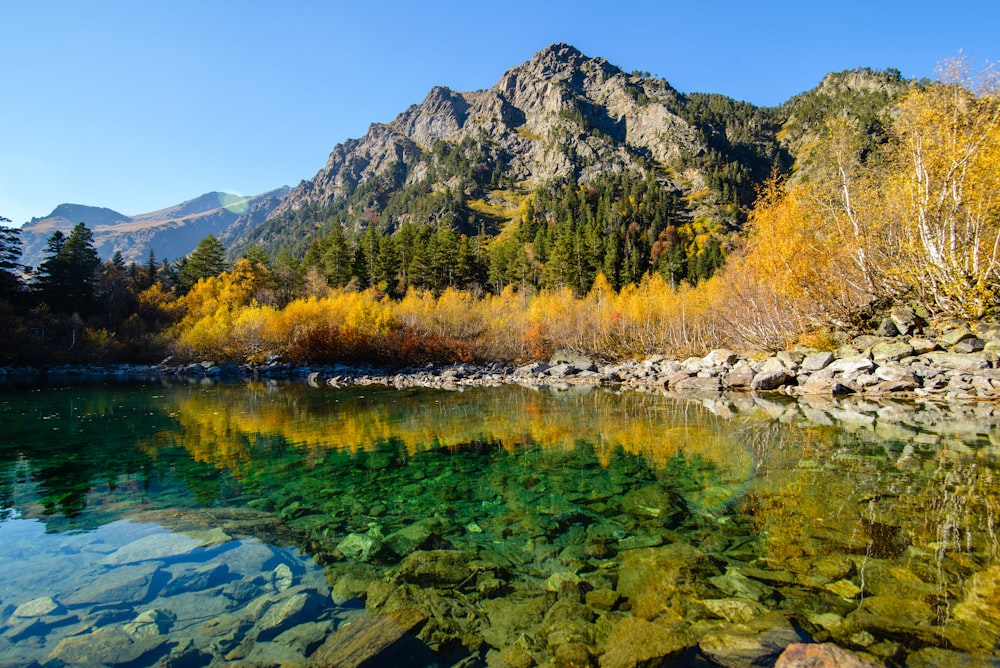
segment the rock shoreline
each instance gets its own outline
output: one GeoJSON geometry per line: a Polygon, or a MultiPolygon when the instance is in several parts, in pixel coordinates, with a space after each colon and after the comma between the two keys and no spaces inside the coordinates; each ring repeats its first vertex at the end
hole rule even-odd
{"type": "Polygon", "coordinates": [[[538,361],[518,366],[504,363],[429,365],[399,369],[381,369],[369,366],[325,365],[299,365],[274,361],[263,365],[205,362],[180,365],[68,365],[49,367],[0,367],[0,382],[48,380],[234,380],[251,379],[304,381],[313,386],[381,385],[398,388],[419,387],[451,389],[467,386],[491,386],[514,383],[531,386],[602,385],[664,389],[675,393],[778,392],[790,395],[886,395],[951,399],[1000,399],[1000,325],[987,325],[972,329],[960,326],[931,335],[893,336],[862,335],[833,351],[799,348],[768,355],[739,353],[725,349],[714,350],[703,357],[675,359],[660,355],[602,365],[584,354],[559,350],[546,362],[538,361]]]}

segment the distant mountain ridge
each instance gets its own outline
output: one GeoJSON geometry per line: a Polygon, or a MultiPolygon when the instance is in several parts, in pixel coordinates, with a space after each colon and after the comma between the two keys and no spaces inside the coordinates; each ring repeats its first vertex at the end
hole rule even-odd
{"type": "Polygon", "coordinates": [[[23,226],[21,236],[23,245],[22,264],[37,267],[45,258],[46,241],[58,230],[67,233],[78,223],[83,222],[93,231],[95,246],[102,259],[108,259],[118,250],[126,262],[144,263],[151,249],[158,260],[168,259],[175,260],[190,253],[202,238],[211,233],[222,239],[231,239],[236,232],[263,221],[290,188],[282,187],[257,196],[246,197],[220,192],[211,192],[159,211],[129,216],[111,209],[75,204],[60,204],[47,216],[33,219],[23,226]]]}

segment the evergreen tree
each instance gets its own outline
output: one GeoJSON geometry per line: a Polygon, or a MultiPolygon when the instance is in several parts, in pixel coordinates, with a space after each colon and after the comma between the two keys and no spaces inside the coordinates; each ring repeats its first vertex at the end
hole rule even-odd
{"type": "Polygon", "coordinates": [[[199,279],[216,276],[227,269],[227,265],[225,261],[225,248],[213,234],[209,234],[200,241],[196,249],[189,255],[178,273],[178,279],[183,290],[188,291],[196,284],[199,279]]]}
{"type": "Polygon", "coordinates": [[[93,244],[93,233],[81,222],[74,227],[69,236],[65,236],[57,230],[48,241],[46,250],[47,256],[40,266],[36,286],[40,298],[55,312],[76,312],[82,315],[92,313],[95,308],[95,285],[101,261],[93,244]]]}
{"type": "MultiPolygon", "coordinates": [[[[22,247],[19,228],[11,228],[0,225],[0,298],[9,297],[20,291],[21,287],[20,271],[21,267],[19,263],[22,251],[22,247]]],[[[11,222],[7,218],[0,216],[0,223],[11,222]]]]}

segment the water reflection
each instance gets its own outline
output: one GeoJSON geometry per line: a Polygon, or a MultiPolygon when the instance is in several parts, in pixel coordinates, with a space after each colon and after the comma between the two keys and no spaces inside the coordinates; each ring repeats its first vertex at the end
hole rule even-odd
{"type": "Polygon", "coordinates": [[[0,448],[0,501],[28,517],[44,518],[49,530],[92,527],[142,511],[215,508],[207,523],[224,524],[241,513],[243,531],[277,545],[297,545],[323,563],[336,601],[364,598],[370,613],[408,620],[413,633],[439,654],[461,647],[475,659],[501,655],[509,663],[543,662],[561,655],[626,657],[643,645],[637,637],[670,638],[662,657],[729,665],[751,644],[759,662],[799,639],[830,641],[889,665],[928,665],[995,652],[1000,634],[996,522],[1000,502],[998,416],[991,405],[770,399],[722,396],[699,401],[632,392],[530,390],[514,387],[458,392],[365,389],[323,390],[253,384],[104,391],[68,390],[4,398],[0,427],[13,438],[0,448]]]}

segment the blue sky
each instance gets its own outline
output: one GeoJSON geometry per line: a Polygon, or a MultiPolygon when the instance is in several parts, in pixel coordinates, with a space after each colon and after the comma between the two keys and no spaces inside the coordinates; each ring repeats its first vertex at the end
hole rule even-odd
{"type": "Polygon", "coordinates": [[[436,84],[465,92],[490,87],[505,71],[552,42],[566,42],[625,69],[650,71],[684,92],[716,92],[762,105],[774,105],[816,85],[827,72],[857,67],[898,68],[907,77],[932,77],[939,61],[963,52],[979,63],[1000,59],[1000,2],[989,0],[949,3],[921,1],[755,2],[508,1],[496,3],[284,0],[280,2],[212,0],[88,0],[2,0],[0,8],[0,213],[18,225],[65,202],[109,207],[128,215],[153,211],[216,189],[251,195],[313,177],[335,144],[364,134],[370,122],[388,122],[436,84]]]}

